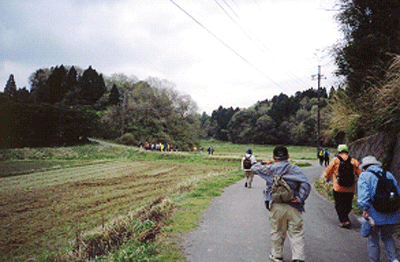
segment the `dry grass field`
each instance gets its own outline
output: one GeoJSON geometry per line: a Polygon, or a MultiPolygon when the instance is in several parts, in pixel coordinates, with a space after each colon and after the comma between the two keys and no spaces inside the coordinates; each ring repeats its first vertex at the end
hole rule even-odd
{"type": "MultiPolygon", "coordinates": [[[[235,145],[229,143],[211,142],[216,151],[212,157],[207,154],[208,143],[203,145],[204,150],[202,156],[198,152],[186,153],[157,153],[141,151],[136,148],[94,145],[63,148],[29,148],[6,150],[0,150],[0,261],[61,261],[54,258],[75,249],[76,240],[83,235],[99,228],[105,228],[117,217],[126,216],[141,208],[145,207],[177,195],[179,199],[184,192],[191,192],[193,184],[203,181],[213,181],[214,185],[204,185],[200,187],[185,200],[186,207],[177,212],[175,225],[170,225],[163,230],[184,231],[192,228],[200,212],[211,199],[219,194],[223,188],[241,178],[242,172],[231,172],[239,170],[241,158],[248,147],[252,147],[258,160],[271,159],[273,146],[235,145]],[[186,210],[194,208],[192,215],[186,210]]],[[[312,159],[315,153],[313,148],[294,147],[289,149],[295,159],[312,159]]],[[[174,254],[160,261],[176,261],[174,254]]]]}
{"type": "Polygon", "coordinates": [[[156,161],[119,159],[114,161],[96,162],[91,161],[89,165],[54,168],[46,171],[32,172],[25,174],[2,177],[0,181],[0,261],[24,261],[35,256],[46,250],[60,251],[67,248],[77,232],[91,229],[114,217],[120,212],[125,213],[157,199],[171,194],[185,181],[211,173],[225,173],[236,168],[224,165],[212,165],[200,163],[189,163],[173,161],[156,161]]]}

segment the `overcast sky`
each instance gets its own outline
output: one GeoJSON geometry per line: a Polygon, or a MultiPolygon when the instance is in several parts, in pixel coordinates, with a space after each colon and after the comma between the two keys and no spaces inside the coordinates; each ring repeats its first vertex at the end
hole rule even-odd
{"type": "Polygon", "coordinates": [[[59,0],[0,0],[0,90],[3,90],[10,74],[14,74],[17,86],[30,88],[28,80],[29,76],[38,69],[61,65],[74,65],[84,69],[90,66],[107,77],[117,73],[138,77],[141,81],[151,77],[167,80],[175,85],[175,89],[192,97],[199,107],[199,112],[211,113],[220,106],[247,108],[257,102],[284,93],[290,96],[296,92],[317,87],[317,83],[311,76],[317,74],[319,64],[325,78],[321,82],[321,86],[330,87],[339,81],[331,73],[336,69],[328,50],[341,38],[334,16],[335,0],[59,0]]]}

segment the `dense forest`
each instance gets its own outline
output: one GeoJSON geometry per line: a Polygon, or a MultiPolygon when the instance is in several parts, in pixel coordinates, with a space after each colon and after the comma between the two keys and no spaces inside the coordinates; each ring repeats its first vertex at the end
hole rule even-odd
{"type": "MultiPolygon", "coordinates": [[[[118,139],[122,142],[136,145],[141,142],[161,143],[177,145],[184,150],[188,150],[199,143],[200,131],[199,116],[196,112],[197,106],[189,96],[179,94],[171,88],[151,86],[146,82],[120,75],[114,75],[106,79],[93,68],[82,70],[73,66],[67,68],[62,65],[47,69],[39,69],[31,75],[30,80],[31,87],[29,92],[26,88],[18,88],[11,73],[3,93],[0,93],[0,148],[74,145],[88,142],[87,138],[90,136],[108,139],[118,139]]],[[[157,79],[149,79],[148,82],[157,83],[157,79]]]]}
{"type": "Polygon", "coordinates": [[[328,94],[326,88],[301,91],[290,97],[282,93],[272,98],[257,102],[249,108],[225,108],[221,106],[210,115],[198,113],[196,104],[189,96],[178,93],[168,84],[153,77],[141,82],[135,77],[116,75],[106,78],[91,67],[85,70],[70,66],[58,66],[48,69],[39,69],[30,76],[30,89],[18,88],[11,73],[0,99],[0,148],[72,145],[86,142],[89,136],[116,140],[128,144],[137,144],[141,142],[162,143],[177,145],[185,151],[199,145],[200,139],[214,139],[238,143],[315,145],[330,146],[359,139],[374,133],[383,131],[397,134],[400,130],[400,2],[396,0],[339,0],[337,18],[344,38],[332,46],[331,52],[337,66],[336,74],[342,82],[335,88],[331,87],[328,94]],[[318,137],[318,112],[320,112],[320,133],[318,137]]]}
{"type": "MultiPolygon", "coordinates": [[[[136,78],[117,74],[105,78],[90,66],[86,71],[75,67],[62,65],[47,69],[39,69],[30,76],[31,87],[29,92],[26,88],[17,88],[13,74],[9,79],[1,96],[1,147],[28,147],[72,145],[86,142],[89,136],[115,140],[122,143],[134,145],[145,142],[177,145],[185,151],[199,145],[200,139],[214,139],[236,143],[316,145],[317,115],[318,105],[323,116],[329,99],[325,89],[321,89],[319,94],[314,88],[298,93],[292,97],[282,94],[260,102],[249,108],[238,109],[220,107],[209,116],[205,113],[201,115],[197,113],[197,107],[190,96],[180,94],[166,83],[154,78],[142,82],[136,78]]],[[[322,129],[327,125],[321,120],[322,129]]]]}
{"type": "MultiPolygon", "coordinates": [[[[201,123],[203,131],[203,138],[213,138],[224,141],[230,141],[234,143],[277,144],[317,145],[317,114],[319,109],[322,115],[321,119],[326,119],[326,107],[328,103],[328,96],[325,88],[321,88],[319,92],[315,89],[310,89],[302,92],[298,92],[293,96],[288,96],[282,93],[273,97],[271,100],[266,100],[258,102],[250,108],[244,109],[223,108],[222,106],[212,112],[211,117],[204,113],[201,115],[201,123]]],[[[321,129],[328,129],[326,121],[321,121],[321,129]]],[[[329,139],[323,142],[327,145],[332,142],[329,139]]],[[[331,93],[336,91],[332,88],[331,93]]]]}

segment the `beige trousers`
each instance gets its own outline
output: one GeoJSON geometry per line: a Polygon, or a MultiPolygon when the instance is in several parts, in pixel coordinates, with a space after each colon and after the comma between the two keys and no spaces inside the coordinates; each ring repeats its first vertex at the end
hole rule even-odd
{"type": "Polygon", "coordinates": [[[252,183],[254,175],[254,173],[250,171],[245,171],[246,182],[249,188],[251,188],[252,183]]]}
{"type": "Polygon", "coordinates": [[[274,257],[283,258],[283,247],[286,236],[288,234],[292,252],[292,260],[305,260],[305,256],[304,251],[305,247],[304,240],[304,234],[303,225],[302,212],[301,212],[287,204],[281,203],[273,203],[270,212],[269,220],[270,222],[270,231],[272,246],[271,252],[274,257]]]}

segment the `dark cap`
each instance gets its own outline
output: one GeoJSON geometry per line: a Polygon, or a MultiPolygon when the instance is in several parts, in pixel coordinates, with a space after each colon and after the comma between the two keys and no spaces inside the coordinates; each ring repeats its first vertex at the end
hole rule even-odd
{"type": "Polygon", "coordinates": [[[273,153],[274,157],[278,160],[284,160],[288,159],[288,151],[286,147],[284,146],[278,146],[274,148],[273,153]]]}

